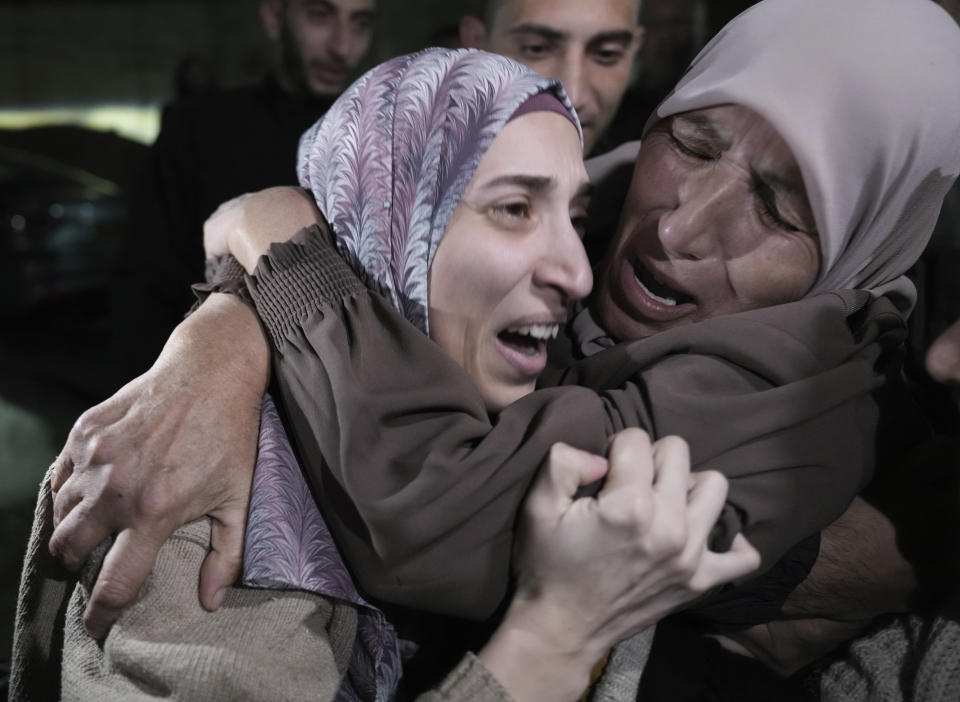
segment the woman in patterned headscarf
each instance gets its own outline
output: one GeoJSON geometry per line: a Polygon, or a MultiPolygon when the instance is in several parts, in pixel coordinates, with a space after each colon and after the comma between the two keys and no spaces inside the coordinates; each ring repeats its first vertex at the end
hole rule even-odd
{"type": "MultiPolygon", "coordinates": [[[[429,334],[468,371],[491,411],[530,391],[545,361],[544,338],[564,320],[568,303],[587,294],[591,278],[577,227],[587,204],[578,123],[562,88],[508,59],[481,52],[431,50],[389,61],[361,77],[301,140],[299,176],[326,220],[274,252],[288,265],[273,281],[318,297],[334,288],[352,297],[364,289],[355,279],[335,276],[314,289],[310,267],[349,263],[357,274],[422,334],[429,334]],[[491,326],[508,335],[506,364],[482,342],[491,326]]],[[[298,465],[273,401],[265,396],[246,540],[243,588],[231,588],[218,612],[203,612],[196,600],[196,573],[211,541],[211,525],[204,519],[184,526],[167,541],[141,601],[116,624],[102,647],[84,632],[83,612],[100,559],[91,559],[73,592],[45,590],[41,532],[37,533],[21,595],[13,699],[44,694],[106,699],[132,699],[141,694],[201,699],[300,698],[387,700],[393,695],[400,672],[399,646],[391,625],[357,591],[298,465]],[[48,635],[59,625],[42,617],[66,606],[61,676],[36,650],[37,629],[48,635]]],[[[699,479],[688,499],[683,455],[660,468],[670,449],[661,446],[658,471],[680,477],[671,513],[699,514],[689,540],[703,544],[726,492],[723,482],[699,479]]],[[[644,612],[665,611],[679,599],[675,570],[661,547],[645,548],[630,532],[631,566],[665,574],[632,596],[644,612]]],[[[444,689],[444,696],[501,698],[505,693],[475,658],[467,658],[444,689]]],[[[498,661],[536,689],[560,693],[559,679],[547,688],[511,654],[516,638],[500,636],[498,661]]],[[[722,579],[750,570],[756,559],[746,547],[722,579]]],[[[521,640],[521,649],[534,654],[533,664],[543,671],[544,645],[521,640]]],[[[41,493],[40,510],[50,509],[47,483],[41,493]]],[[[233,263],[226,260],[219,275],[229,282],[233,263]]],[[[538,618],[548,628],[556,626],[556,616],[538,618]]],[[[601,628],[627,632],[621,621],[601,628]]],[[[40,511],[36,522],[43,530],[49,519],[40,511]]],[[[609,645],[613,634],[590,636],[609,645]]],[[[625,580],[634,591],[638,577],[625,580]]],[[[216,282],[203,291],[223,289],[216,282]]],[[[616,545],[616,537],[597,546],[616,545]]]]}

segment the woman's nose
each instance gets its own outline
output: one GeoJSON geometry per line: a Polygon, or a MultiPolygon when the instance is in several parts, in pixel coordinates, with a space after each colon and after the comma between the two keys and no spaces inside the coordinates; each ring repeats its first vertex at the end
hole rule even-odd
{"type": "Polygon", "coordinates": [[[678,186],[677,199],[674,207],[660,216],[658,232],[661,245],[665,252],[678,258],[698,260],[716,256],[722,247],[722,234],[724,227],[728,225],[728,214],[735,201],[738,188],[742,187],[736,180],[717,170],[712,169],[707,172],[689,174],[678,186]]]}
{"type": "Polygon", "coordinates": [[[551,239],[545,242],[545,250],[534,271],[533,280],[535,285],[551,287],[559,291],[563,297],[566,304],[585,298],[591,292],[593,281],[592,272],[588,258],[577,230],[567,221],[551,239]]]}

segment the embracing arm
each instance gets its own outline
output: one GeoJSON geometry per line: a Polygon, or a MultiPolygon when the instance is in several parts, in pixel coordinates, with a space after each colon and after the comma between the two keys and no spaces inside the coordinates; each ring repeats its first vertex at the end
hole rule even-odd
{"type": "Polygon", "coordinates": [[[122,388],[109,399],[85,412],[77,421],[54,464],[53,480],[55,529],[50,542],[50,552],[72,567],[78,567],[100,541],[114,533],[117,537],[106,558],[85,616],[86,628],[96,637],[102,637],[123,608],[131,603],[149,573],[162,543],[179,525],[208,513],[213,519],[212,549],[203,566],[201,602],[210,609],[218,607],[223,589],[234,580],[239,570],[250,483],[255,457],[260,400],[269,373],[269,351],[257,319],[248,306],[228,295],[212,295],[200,309],[176,328],[151,369],[122,388]]]}
{"type": "MultiPolygon", "coordinates": [[[[274,347],[274,369],[300,454],[337,541],[360,584],[368,593],[392,602],[461,616],[484,617],[493,611],[505,592],[514,514],[541,458],[558,439],[598,454],[611,434],[627,425],[648,428],[654,435],[696,433],[695,458],[698,468],[720,466],[738,495],[729,508],[734,530],[745,523],[748,539],[760,533],[765,564],[773,563],[791,545],[836,517],[863,482],[869,457],[862,450],[860,401],[875,385],[870,353],[825,378],[815,369],[801,368],[818,379],[780,390],[770,379],[704,353],[685,359],[668,347],[657,347],[653,357],[671,356],[670,362],[648,370],[632,351],[618,351],[603,378],[588,377],[594,389],[572,385],[541,390],[514,403],[492,421],[465,372],[378,296],[365,289],[318,231],[303,231],[291,243],[271,250],[260,262],[250,288],[274,347]],[[800,420],[788,410],[805,394],[813,396],[800,420]],[[744,397],[769,390],[773,396],[756,406],[744,397]],[[849,466],[839,489],[837,466],[849,466]],[[783,504],[803,506],[784,515],[783,504]],[[819,432],[822,442],[808,440],[819,432]]],[[[817,308],[810,318],[830,317],[817,308]]]]}
{"type": "MultiPolygon", "coordinates": [[[[161,544],[179,525],[208,513],[213,519],[212,549],[200,577],[200,600],[208,609],[218,608],[224,590],[239,574],[250,482],[255,460],[260,400],[269,378],[269,347],[254,310],[231,295],[213,294],[189,318],[177,326],[154,365],[107,400],[79,417],[54,465],[53,479],[55,528],[49,550],[70,567],[78,567],[98,543],[112,534],[117,537],[105,560],[84,619],[93,636],[102,637],[123,608],[131,604],[152,567],[161,544]]],[[[283,209],[271,229],[254,216],[252,230],[273,232],[268,241],[287,239],[300,225],[316,220],[316,211],[300,190],[282,189],[280,199],[283,209]]],[[[244,222],[243,196],[222,206],[213,226],[204,229],[211,258],[227,252],[227,236],[244,222]]],[[[247,263],[255,250],[250,243],[239,254],[247,263]]]]}

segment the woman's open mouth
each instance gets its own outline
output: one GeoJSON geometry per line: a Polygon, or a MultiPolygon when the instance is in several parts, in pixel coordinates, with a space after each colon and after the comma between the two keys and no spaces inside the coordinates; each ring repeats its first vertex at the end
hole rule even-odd
{"type": "Polygon", "coordinates": [[[659,323],[673,322],[693,312],[697,307],[695,298],[685,292],[674,287],[645,266],[639,259],[631,260],[624,258],[618,280],[620,285],[615,288],[615,297],[619,298],[621,307],[627,315],[637,321],[659,323]]]}
{"type": "Polygon", "coordinates": [[[670,287],[658,279],[654,273],[638,262],[634,262],[633,271],[635,280],[645,293],[655,301],[665,306],[672,307],[693,301],[693,298],[686,294],[670,287]]]}
{"type": "Polygon", "coordinates": [[[523,376],[534,377],[541,373],[546,364],[546,345],[549,340],[556,338],[560,328],[560,324],[528,324],[509,327],[500,332],[497,336],[501,352],[508,362],[523,376]]]}
{"type": "Polygon", "coordinates": [[[545,346],[546,342],[555,338],[559,331],[559,324],[531,324],[511,327],[499,333],[498,337],[503,344],[529,356],[537,355],[545,346]]]}

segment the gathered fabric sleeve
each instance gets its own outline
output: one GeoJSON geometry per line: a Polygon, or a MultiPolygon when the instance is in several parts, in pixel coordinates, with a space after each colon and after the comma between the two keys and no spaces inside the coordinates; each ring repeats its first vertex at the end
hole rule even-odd
{"type": "Polygon", "coordinates": [[[729,539],[741,529],[760,551],[766,568],[776,562],[788,548],[838,517],[871,474],[878,411],[872,394],[884,381],[877,369],[884,339],[899,320],[871,309],[869,296],[832,296],[785,311],[777,308],[734,324],[697,324],[620,346],[584,360],[551,380],[559,385],[529,394],[491,420],[471,379],[448,355],[406,321],[383,298],[367,290],[338,255],[324,227],[313,227],[270,249],[249,281],[252,297],[273,345],[275,378],[301,458],[340,549],[362,589],[374,597],[415,608],[463,617],[486,618],[506,594],[515,515],[531,480],[554,441],[604,454],[608,437],[626,427],[644,427],[654,438],[677,433],[691,443],[694,467],[721,469],[732,482],[725,515],[729,539]],[[799,339],[833,339],[811,347],[799,339]]]}
{"type": "Polygon", "coordinates": [[[362,590],[379,599],[429,611],[479,619],[487,618],[506,595],[515,516],[531,480],[552,444],[559,440],[601,454],[614,427],[606,401],[592,390],[573,386],[532,393],[491,420],[471,379],[448,355],[396,312],[384,298],[366,288],[338,254],[322,226],[300,231],[289,243],[273,245],[250,279],[251,295],[272,343],[274,376],[298,454],[340,550],[362,590]]]}
{"type": "MultiPolygon", "coordinates": [[[[850,289],[743,314],[720,317],[659,333],[641,342],[620,344],[605,352],[569,362],[548,373],[547,383],[582,385],[604,393],[626,423],[641,420],[630,416],[631,408],[644,407],[645,428],[656,438],[675,433],[688,441],[693,470],[716,470],[728,477],[729,489],[723,517],[728,533],[740,530],[761,553],[763,573],[795,546],[803,553],[817,546],[807,539],[838,518],[871,479],[877,462],[900,455],[923,431],[908,418],[910,402],[898,382],[900,349],[906,333],[904,319],[889,300],[850,289]]],[[[773,578],[795,585],[806,575],[801,571],[773,578]]],[[[788,570],[813,560],[792,552],[788,570]]],[[[772,597],[781,601],[791,588],[786,588],[772,597]]]]}

